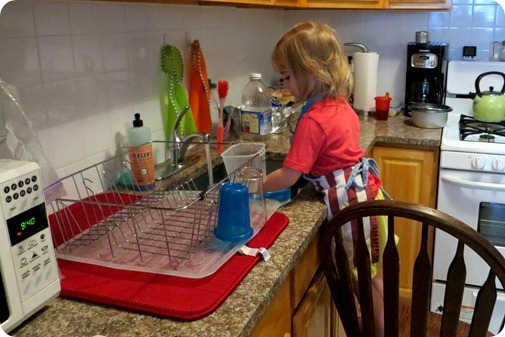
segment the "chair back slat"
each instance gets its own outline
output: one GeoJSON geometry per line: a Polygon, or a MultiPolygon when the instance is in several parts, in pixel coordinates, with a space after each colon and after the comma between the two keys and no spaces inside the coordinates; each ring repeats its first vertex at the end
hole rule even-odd
{"type": "Polygon", "coordinates": [[[464,244],[460,241],[458,243],[455,255],[448,269],[446,287],[447,296],[445,296],[443,310],[444,314],[442,318],[441,337],[449,337],[456,336],[457,326],[458,326],[466,278],[466,267],[464,259],[464,244]]]}
{"type": "Polygon", "coordinates": [[[358,276],[358,288],[359,286],[358,295],[360,304],[361,312],[362,328],[364,336],[374,337],[373,304],[372,298],[371,269],[371,261],[367,243],[365,238],[365,234],[363,222],[363,218],[359,218],[357,221],[357,241],[355,249],[356,260],[358,276]]]}
{"type": "MultiPolygon", "coordinates": [[[[329,255],[329,262],[334,263],[334,267],[330,268],[331,272],[325,273],[326,278],[329,285],[331,294],[338,311],[339,312],[357,313],[357,308],[353,289],[351,268],[349,266],[349,260],[344,246],[341,229],[333,231],[332,235],[327,235],[326,240],[331,246],[334,253],[329,255]]],[[[360,336],[359,320],[357,314],[341,315],[341,320],[345,330],[351,336],[360,336]]]]}
{"type": "Polygon", "coordinates": [[[394,231],[394,216],[388,216],[388,233],[386,245],[384,249],[382,260],[383,262],[383,275],[387,275],[387,280],[384,284],[384,320],[389,323],[385,327],[385,336],[391,336],[396,337],[399,333],[398,315],[399,309],[399,256],[394,231]]]}
{"type": "Polygon", "coordinates": [[[418,255],[415,261],[413,271],[413,290],[412,303],[411,336],[416,337],[425,337],[427,326],[427,319],[429,308],[429,303],[431,295],[432,269],[428,249],[428,225],[424,222],[422,225],[422,234],[421,243],[418,255]]]}
{"type": "Polygon", "coordinates": [[[486,336],[488,329],[487,329],[490,322],[493,310],[497,297],[495,280],[496,276],[491,269],[488,276],[488,277],[479,291],[477,296],[472,319],[472,325],[470,330],[469,337],[482,337],[486,336]]]}
{"type": "Polygon", "coordinates": [[[319,238],[319,255],[322,267],[331,291],[332,298],[336,306],[348,337],[373,337],[375,323],[369,324],[373,317],[373,301],[369,250],[364,239],[365,230],[361,218],[375,216],[386,216],[388,220],[388,237],[382,257],[383,264],[385,337],[416,336],[416,331],[423,330],[426,324],[427,336],[459,336],[482,337],[491,335],[488,331],[497,298],[496,279],[505,287],[505,258],[490,242],[479,233],[459,220],[435,209],[424,206],[389,200],[364,201],[347,207],[335,214],[332,220],[322,226],[319,238]],[[414,279],[412,293],[412,307],[399,304],[399,279],[401,263],[394,236],[395,226],[410,226],[414,221],[394,221],[403,218],[423,223],[421,245],[414,266],[414,279]],[[428,235],[432,230],[452,236],[458,243],[455,255],[448,270],[442,315],[429,312],[428,304],[431,298],[432,276],[432,263],[430,256],[428,235]],[[465,257],[467,250],[476,253],[490,268],[488,279],[480,287],[477,297],[471,324],[458,322],[466,276],[465,257]],[[353,268],[345,251],[341,228],[352,221],[358,240],[354,248],[354,259],[358,272],[358,280],[353,273],[353,268]]]}

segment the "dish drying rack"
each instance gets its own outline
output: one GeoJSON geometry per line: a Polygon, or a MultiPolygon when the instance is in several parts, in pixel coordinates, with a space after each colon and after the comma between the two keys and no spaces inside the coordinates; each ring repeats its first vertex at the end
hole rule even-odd
{"type": "MultiPolygon", "coordinates": [[[[133,191],[122,185],[121,178],[130,173],[130,164],[123,154],[83,169],[60,180],[66,191],[66,196],[53,199],[48,206],[49,218],[56,248],[57,258],[114,268],[193,278],[199,278],[212,274],[246,243],[230,243],[221,241],[214,237],[213,230],[217,222],[218,199],[220,187],[225,183],[236,181],[237,169],[222,180],[203,191],[197,189],[192,179],[177,184],[165,190],[133,191]]],[[[255,235],[264,224],[252,224],[255,235]]],[[[241,167],[249,166],[256,156],[245,162],[241,167]]]]}

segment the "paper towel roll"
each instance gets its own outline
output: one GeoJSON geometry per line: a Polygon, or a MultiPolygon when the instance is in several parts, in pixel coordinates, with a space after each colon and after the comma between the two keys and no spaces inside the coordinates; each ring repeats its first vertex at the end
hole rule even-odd
{"type": "Polygon", "coordinates": [[[367,53],[359,52],[355,52],[354,57],[354,109],[364,111],[366,112],[374,110],[375,104],[374,97],[376,97],[377,83],[377,76],[379,57],[378,53],[372,52],[367,53]]]}

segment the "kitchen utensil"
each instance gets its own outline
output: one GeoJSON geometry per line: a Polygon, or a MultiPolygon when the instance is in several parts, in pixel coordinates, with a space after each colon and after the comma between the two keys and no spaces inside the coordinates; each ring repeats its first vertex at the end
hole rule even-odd
{"type": "Polygon", "coordinates": [[[389,96],[389,92],[386,92],[385,96],[378,96],[374,98],[375,100],[375,113],[377,120],[388,120],[390,101],[393,99],[389,96]]]}
{"type": "Polygon", "coordinates": [[[199,132],[210,134],[212,133],[212,123],[210,109],[210,105],[211,91],[209,81],[207,75],[206,63],[198,40],[194,40],[191,45],[191,58],[190,81],[189,100],[195,122],[196,128],[199,132]]]}
{"type": "Polygon", "coordinates": [[[497,41],[493,41],[495,42],[491,42],[489,53],[489,61],[494,62],[498,62],[500,61],[502,45],[501,42],[497,41]]]}
{"type": "Polygon", "coordinates": [[[219,118],[217,132],[217,152],[221,153],[224,151],[222,143],[223,142],[224,132],[223,118],[224,112],[224,106],[229,87],[228,81],[218,81],[218,85],[219,107],[219,118]]]}
{"type": "Polygon", "coordinates": [[[480,74],[476,79],[475,84],[476,93],[471,95],[473,98],[473,117],[477,120],[483,122],[499,122],[505,119],[505,74],[497,71],[491,71],[480,74]],[[489,91],[481,92],[480,87],[480,82],[485,76],[498,75],[503,77],[504,82],[500,91],[494,91],[494,87],[490,86],[489,91]]]}
{"type": "MultiPolygon", "coordinates": [[[[266,173],[266,158],[265,160],[266,147],[266,143],[240,143],[230,146],[225,152],[221,154],[227,173],[230,174],[237,170],[242,166],[246,164],[251,167],[256,167],[266,173]]],[[[264,175],[264,181],[266,181],[266,175],[264,175]]]]}
{"type": "Polygon", "coordinates": [[[416,41],[416,43],[423,44],[424,44],[428,43],[429,37],[429,33],[426,31],[417,31],[415,35],[416,41]]]}
{"type": "Polygon", "coordinates": [[[237,181],[245,185],[248,189],[249,199],[250,219],[255,228],[258,226],[263,227],[267,219],[267,213],[263,190],[263,173],[261,169],[254,167],[244,167],[239,169],[237,175],[237,181]]]}
{"type": "Polygon", "coordinates": [[[417,103],[409,106],[412,116],[412,120],[415,125],[422,128],[440,128],[444,127],[447,121],[448,113],[453,109],[446,105],[430,103],[417,103]]]}
{"type": "Polygon", "coordinates": [[[214,235],[220,240],[228,242],[237,242],[246,241],[253,236],[253,230],[251,226],[249,198],[248,187],[241,183],[225,183],[221,188],[219,195],[219,203],[217,225],[214,231],[214,235]]]}

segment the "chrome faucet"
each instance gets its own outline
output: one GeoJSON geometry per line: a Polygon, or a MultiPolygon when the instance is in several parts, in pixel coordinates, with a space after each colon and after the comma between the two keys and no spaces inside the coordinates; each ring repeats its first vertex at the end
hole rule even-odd
{"type": "Polygon", "coordinates": [[[197,139],[201,139],[204,143],[209,144],[210,142],[210,135],[203,133],[198,132],[189,135],[183,139],[180,135],[178,130],[183,117],[189,110],[189,106],[185,106],[179,114],[174,124],[173,130],[171,136],[172,146],[172,156],[174,165],[184,162],[186,153],[190,145],[193,141],[197,139]]]}

